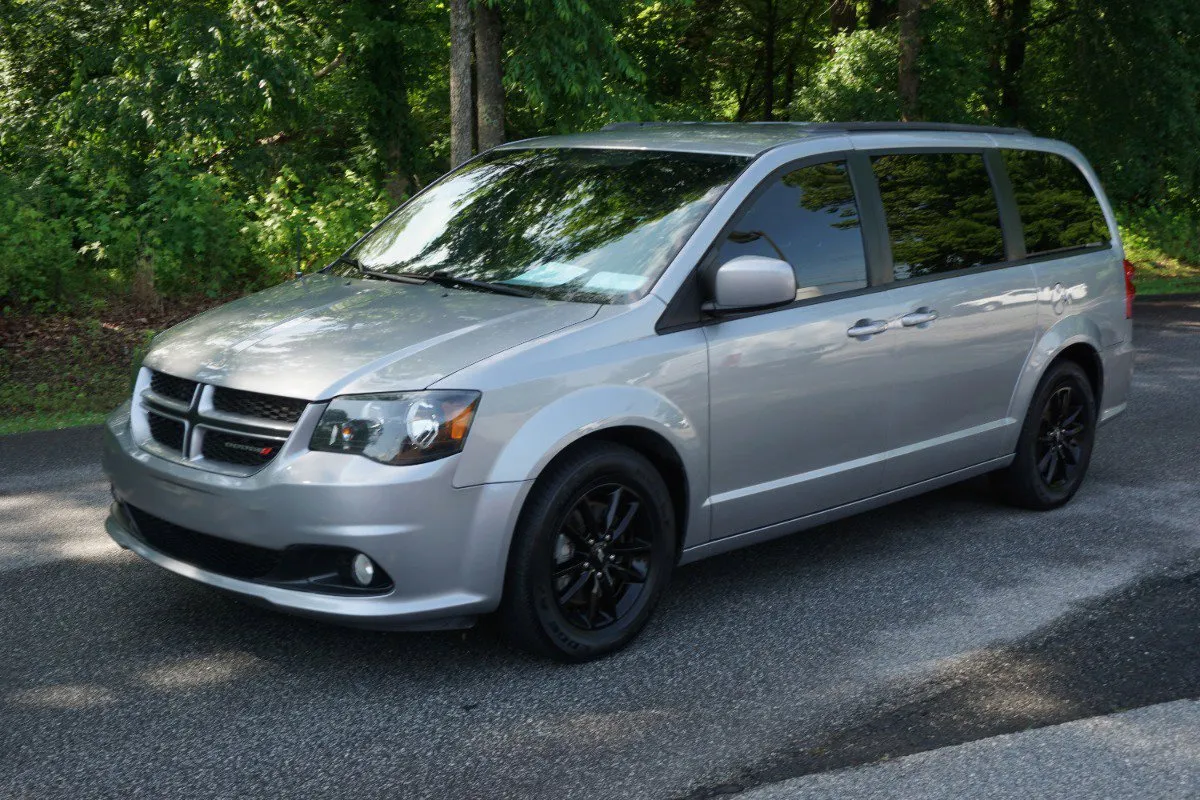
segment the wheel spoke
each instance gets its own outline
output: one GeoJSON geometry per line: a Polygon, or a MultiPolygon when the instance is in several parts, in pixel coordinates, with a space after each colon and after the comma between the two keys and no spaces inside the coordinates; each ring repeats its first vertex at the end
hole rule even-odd
{"type": "Polygon", "coordinates": [[[590,628],[596,628],[596,616],[599,609],[599,601],[601,592],[599,576],[597,573],[595,582],[594,580],[592,591],[590,592],[586,617],[590,628]]]}
{"type": "Polygon", "coordinates": [[[1061,423],[1065,417],[1070,406],[1071,396],[1071,388],[1065,385],[1059,392],[1059,399],[1057,419],[1061,423]]]}
{"type": "Polygon", "coordinates": [[[1062,448],[1064,463],[1070,466],[1077,466],[1080,461],[1081,448],[1076,445],[1067,445],[1062,448]]]}
{"type": "Polygon", "coordinates": [[[1056,474],[1059,461],[1056,449],[1051,449],[1048,453],[1047,458],[1048,462],[1042,473],[1047,484],[1052,484],[1054,475],[1056,474]]]}
{"type": "Polygon", "coordinates": [[[585,549],[589,547],[587,532],[587,522],[584,514],[577,505],[568,516],[562,532],[578,547],[585,549]]]}
{"type": "Polygon", "coordinates": [[[650,553],[652,549],[651,544],[638,539],[634,539],[619,546],[613,546],[608,548],[608,552],[619,557],[623,557],[641,555],[650,553]]]}
{"type": "Polygon", "coordinates": [[[583,503],[586,509],[587,530],[589,538],[595,539],[601,537],[606,529],[604,515],[602,508],[602,503],[591,500],[585,499],[583,503]]]}
{"type": "Polygon", "coordinates": [[[589,583],[594,573],[585,570],[563,593],[559,595],[558,599],[559,605],[564,605],[577,595],[582,588],[589,583]]]}
{"type": "Polygon", "coordinates": [[[552,578],[556,581],[563,577],[567,577],[575,574],[586,567],[587,562],[581,558],[577,557],[572,561],[558,566],[552,574],[552,578]]]}
{"type": "Polygon", "coordinates": [[[640,573],[631,567],[615,562],[609,565],[609,569],[620,577],[625,583],[632,584],[640,584],[645,583],[646,576],[640,573]]]}
{"type": "Polygon", "coordinates": [[[622,492],[622,487],[618,486],[613,492],[607,509],[603,528],[605,533],[612,532],[616,517],[622,492]]]}
{"type": "Polygon", "coordinates": [[[625,514],[621,519],[615,529],[611,529],[611,539],[614,543],[625,533],[641,505],[636,501],[631,501],[625,514]]]}

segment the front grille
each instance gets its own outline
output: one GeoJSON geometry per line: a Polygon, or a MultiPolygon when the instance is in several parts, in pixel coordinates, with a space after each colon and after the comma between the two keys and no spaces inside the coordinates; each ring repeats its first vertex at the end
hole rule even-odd
{"type": "Polygon", "coordinates": [[[305,400],[213,386],[151,370],[148,391],[144,391],[135,399],[144,423],[140,435],[157,455],[212,471],[243,475],[263,467],[276,456],[309,404],[305,400]],[[187,405],[186,412],[177,403],[187,405]],[[175,452],[163,452],[163,447],[175,452]]]}
{"type": "Polygon", "coordinates": [[[183,450],[185,428],[183,423],[177,420],[166,417],[153,412],[148,412],[147,419],[151,436],[154,440],[168,448],[181,451],[183,450]]]}
{"type": "Polygon", "coordinates": [[[259,467],[271,461],[280,449],[281,442],[256,437],[232,434],[214,430],[205,430],[202,448],[202,454],[205,458],[243,466],[259,467]]]}
{"type": "Polygon", "coordinates": [[[277,568],[283,552],[225,539],[191,530],[159,518],[127,504],[127,509],[136,527],[136,535],[152,548],[166,555],[204,570],[236,578],[249,579],[262,578],[277,568]]]}
{"type": "Polygon", "coordinates": [[[154,371],[151,373],[150,386],[151,390],[158,395],[176,400],[190,405],[198,382],[169,375],[161,372],[154,371]]]}
{"type": "Polygon", "coordinates": [[[217,387],[213,394],[213,407],[219,411],[281,422],[296,423],[307,405],[307,401],[252,392],[217,387]]]}

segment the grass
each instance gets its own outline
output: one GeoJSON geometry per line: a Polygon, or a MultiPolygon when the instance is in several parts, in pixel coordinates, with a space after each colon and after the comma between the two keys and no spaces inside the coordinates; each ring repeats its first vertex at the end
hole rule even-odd
{"type": "Polygon", "coordinates": [[[137,346],[148,340],[150,333],[128,329],[99,320],[64,317],[43,317],[36,321],[20,320],[26,324],[9,325],[5,332],[10,332],[0,353],[0,434],[96,423],[126,398],[130,388],[130,365],[137,346]]]}
{"type": "Polygon", "coordinates": [[[1134,280],[1139,297],[1162,295],[1200,293],[1200,266],[1188,264],[1164,254],[1149,254],[1131,249],[1129,261],[1134,264],[1135,272],[1134,280]]]}
{"type": "Polygon", "coordinates": [[[176,304],[154,315],[127,305],[112,305],[87,316],[18,314],[7,308],[0,317],[0,435],[99,423],[113,409],[130,396],[133,358],[156,332],[199,312],[214,301],[193,301],[176,304]]]}
{"type": "Polygon", "coordinates": [[[1194,213],[1174,213],[1163,211],[1149,210],[1127,218],[1122,226],[1122,235],[1126,256],[1135,267],[1134,280],[1139,296],[1149,296],[1188,293],[1200,293],[1200,223],[1194,213]]]}
{"type": "Polygon", "coordinates": [[[41,414],[32,414],[0,420],[0,435],[43,430],[55,430],[79,426],[100,424],[108,414],[104,412],[78,412],[69,411],[48,412],[41,414]]]}

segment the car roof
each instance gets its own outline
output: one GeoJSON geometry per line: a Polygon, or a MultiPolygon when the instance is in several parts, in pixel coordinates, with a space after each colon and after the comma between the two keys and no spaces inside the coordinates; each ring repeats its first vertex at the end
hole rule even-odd
{"type": "Polygon", "coordinates": [[[753,157],[776,146],[814,138],[862,132],[933,133],[978,133],[1031,136],[1023,129],[942,123],[864,122],[836,123],[770,122],[735,123],[709,122],[623,122],[610,124],[597,131],[567,135],[549,136],[508,143],[503,148],[544,147],[633,149],[724,154],[753,157]]]}

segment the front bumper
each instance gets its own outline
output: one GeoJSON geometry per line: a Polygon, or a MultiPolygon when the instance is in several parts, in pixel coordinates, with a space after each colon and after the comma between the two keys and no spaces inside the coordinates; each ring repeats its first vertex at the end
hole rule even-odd
{"type": "Polygon", "coordinates": [[[247,478],[220,474],[162,459],[141,449],[130,435],[128,407],[121,407],[108,420],[102,461],[117,500],[105,528],[118,544],[175,573],[281,610],[359,627],[388,630],[462,627],[477,615],[495,610],[500,600],[510,539],[529,482],[498,483],[456,488],[451,485],[457,457],[409,467],[384,466],[361,457],[308,451],[303,445],[309,432],[300,427],[268,466],[247,478]],[[274,550],[300,545],[350,548],[369,555],[395,583],[386,593],[360,597],[286,588],[208,571],[154,549],[135,534],[121,502],[193,531],[274,550]]]}

